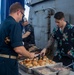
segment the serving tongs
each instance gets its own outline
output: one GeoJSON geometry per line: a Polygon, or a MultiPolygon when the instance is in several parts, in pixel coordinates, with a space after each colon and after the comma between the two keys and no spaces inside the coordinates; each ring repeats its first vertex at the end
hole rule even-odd
{"type": "Polygon", "coordinates": [[[40,54],[36,54],[34,58],[34,59],[37,58],[38,58],[38,61],[41,57],[40,54]]]}
{"type": "Polygon", "coordinates": [[[44,56],[43,52],[40,56],[40,54],[36,54],[35,57],[36,58],[38,58],[38,60],[42,59],[43,61],[44,56]]]}
{"type": "Polygon", "coordinates": [[[74,65],[74,62],[72,62],[72,63],[64,67],[65,68],[67,68],[73,65],[74,65]]]}

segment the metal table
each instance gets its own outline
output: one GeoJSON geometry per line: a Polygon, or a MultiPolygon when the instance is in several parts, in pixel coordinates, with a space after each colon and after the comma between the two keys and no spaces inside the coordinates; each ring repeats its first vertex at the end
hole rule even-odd
{"type": "MultiPolygon", "coordinates": [[[[20,74],[18,75],[32,75],[34,74],[29,74],[25,72],[19,68],[19,72],[20,74]]],[[[70,75],[74,75],[74,72],[72,71],[70,71],[70,75]]]]}
{"type": "Polygon", "coordinates": [[[29,74],[25,72],[19,68],[19,75],[31,75],[33,74],[29,74]]]}

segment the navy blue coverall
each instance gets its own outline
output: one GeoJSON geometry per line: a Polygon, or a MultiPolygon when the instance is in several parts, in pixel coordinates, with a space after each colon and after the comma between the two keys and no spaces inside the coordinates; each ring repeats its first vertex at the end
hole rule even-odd
{"type": "MultiPolygon", "coordinates": [[[[15,19],[10,16],[9,15],[5,21],[4,21],[0,30],[0,54],[3,54],[11,56],[16,56],[17,58],[18,54],[12,49],[19,46],[23,46],[22,41],[22,35],[20,34],[22,34],[20,25],[18,24],[20,23],[18,23],[14,20],[15,19]],[[6,38],[7,36],[10,40],[11,41],[7,43],[5,42],[6,38]]],[[[18,66],[17,59],[13,59],[9,58],[0,57],[0,75],[18,75],[18,66]]]]}

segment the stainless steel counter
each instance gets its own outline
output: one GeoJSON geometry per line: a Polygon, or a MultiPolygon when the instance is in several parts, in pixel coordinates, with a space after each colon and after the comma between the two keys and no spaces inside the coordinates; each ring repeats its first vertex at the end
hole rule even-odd
{"type": "MultiPolygon", "coordinates": [[[[29,74],[24,72],[24,71],[19,68],[19,72],[20,74],[18,75],[32,75],[34,74],[29,74]]],[[[74,72],[72,71],[70,71],[70,75],[74,75],[74,72]]]]}
{"type": "Polygon", "coordinates": [[[25,72],[19,68],[19,75],[31,75],[33,74],[29,74],[25,72]]]}

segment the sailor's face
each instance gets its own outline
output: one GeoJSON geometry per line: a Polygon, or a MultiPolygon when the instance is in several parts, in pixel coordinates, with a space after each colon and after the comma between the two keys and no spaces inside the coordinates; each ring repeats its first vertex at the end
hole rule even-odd
{"type": "Polygon", "coordinates": [[[63,25],[63,19],[57,20],[59,19],[55,19],[56,26],[57,25],[60,29],[63,25]]]}
{"type": "Polygon", "coordinates": [[[24,10],[20,10],[20,17],[21,21],[24,16],[24,10]]]}
{"type": "Polygon", "coordinates": [[[18,10],[17,13],[18,22],[21,21],[24,16],[24,10],[18,10]]]}

